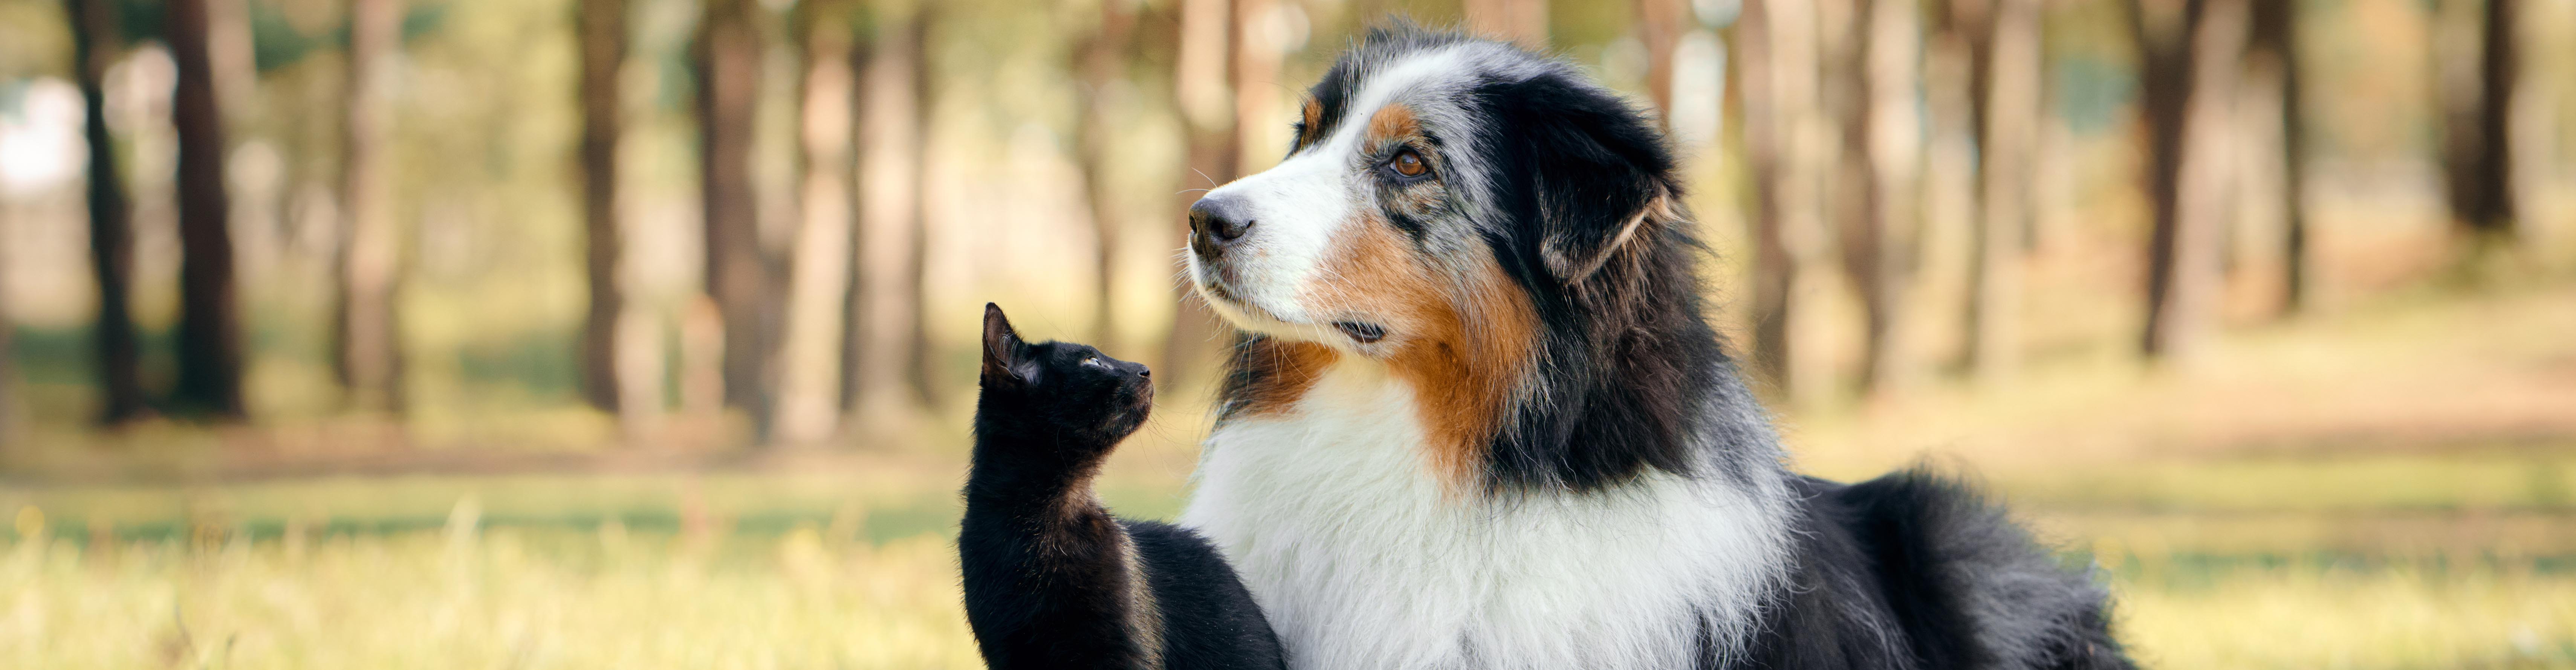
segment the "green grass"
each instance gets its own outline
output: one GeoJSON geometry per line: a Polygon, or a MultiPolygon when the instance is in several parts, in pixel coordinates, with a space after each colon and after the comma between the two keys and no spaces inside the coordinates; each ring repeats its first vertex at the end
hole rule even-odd
{"type": "MultiPolygon", "coordinates": [[[[273,481],[185,487],[63,486],[0,488],[0,507],[17,515],[0,567],[0,667],[405,668],[951,668],[977,665],[958,606],[953,552],[954,472],[854,465],[806,474],[424,476],[273,481]]],[[[2162,668],[2576,668],[2576,518],[2530,485],[2497,494],[2494,485],[2529,483],[2503,460],[2367,459],[2320,467],[2225,461],[2067,473],[2065,482],[1994,481],[2070,560],[2096,563],[2117,594],[2119,623],[2141,657],[2162,668]]],[[[1112,479],[1104,494],[1130,516],[1168,517],[1178,499],[1179,478],[1112,479]]]]}

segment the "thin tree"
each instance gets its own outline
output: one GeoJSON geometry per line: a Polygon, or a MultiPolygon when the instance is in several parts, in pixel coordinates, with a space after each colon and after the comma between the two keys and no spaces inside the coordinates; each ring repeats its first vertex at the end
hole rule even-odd
{"type": "Polygon", "coordinates": [[[243,354],[237,302],[233,249],[228,222],[229,206],[225,178],[225,131],[208,48],[209,18],[204,0],[173,0],[169,6],[168,36],[177,73],[172,113],[178,141],[177,170],[178,229],[182,245],[181,278],[181,315],[178,327],[177,374],[170,403],[175,410],[230,422],[245,417],[242,389],[243,354]]]}
{"type": "Polygon", "coordinates": [[[909,169],[915,176],[911,183],[910,242],[905,260],[902,293],[909,317],[906,348],[906,379],[917,402],[934,408],[939,401],[938,386],[932,364],[935,351],[926,318],[928,253],[928,222],[925,206],[928,193],[930,112],[934,99],[930,39],[941,5],[933,3],[917,7],[907,28],[909,79],[908,111],[917,134],[921,136],[910,153],[909,169]]]}
{"type": "Polygon", "coordinates": [[[1838,199],[1844,267],[1861,298],[1865,320],[1860,386],[1865,395],[1889,393],[1902,373],[1900,324],[1913,265],[1915,220],[1921,205],[1916,177],[1922,154],[1922,113],[1916,99],[1920,82],[1918,5],[1911,0],[1856,0],[1848,15],[1844,50],[1838,56],[1843,141],[1839,183],[1859,192],[1838,199]]]}
{"type": "Polygon", "coordinates": [[[776,424],[779,441],[791,444],[817,443],[833,434],[839,416],[843,366],[841,345],[848,294],[855,175],[851,157],[856,94],[851,7],[844,2],[810,1],[799,6],[793,19],[804,58],[800,92],[800,219],[790,270],[784,339],[779,350],[781,359],[776,424]]]}
{"type": "MultiPolygon", "coordinates": [[[[1179,46],[1174,69],[1174,102],[1183,120],[1188,168],[1167,228],[1166,248],[1180,249],[1187,234],[1185,217],[1179,215],[1205,191],[1235,179],[1240,150],[1234,91],[1240,18],[1232,0],[1181,0],[1175,40],[1179,46]]],[[[1187,377],[1210,350],[1209,343],[1222,329],[1215,317],[1189,286],[1178,286],[1178,303],[1159,363],[1166,385],[1187,377]]]]}
{"type": "Polygon", "coordinates": [[[1081,83],[1077,90],[1074,148],[1096,241],[1093,330],[1091,338],[1095,346],[1117,351],[1114,279],[1122,222],[1112,177],[1113,164],[1109,149],[1115,142],[1119,116],[1114,92],[1125,86],[1137,15],[1129,0],[1099,0],[1098,26],[1078,40],[1072,57],[1081,83]]]}
{"type": "Polygon", "coordinates": [[[2278,92],[2277,113],[2278,148],[2281,171],[2279,186],[2284,228],[2282,310],[2287,315],[2303,311],[2312,303],[2315,288],[2310,259],[2310,225],[2304,196],[2306,189],[2306,135],[2304,91],[2299,52],[2299,2],[2285,1],[2254,2],[2249,55],[2261,61],[2259,66],[2268,71],[2278,92]]]}
{"type": "Polygon", "coordinates": [[[585,235],[585,274],[588,298],[580,344],[580,356],[584,397],[595,409],[620,412],[617,323],[624,308],[623,291],[617,276],[623,242],[617,209],[618,189],[617,153],[622,127],[620,72],[627,50],[627,2],[623,0],[580,0],[575,19],[580,55],[579,94],[582,128],[577,152],[585,235]]]}
{"type": "MultiPolygon", "coordinates": [[[[2485,0],[2478,16],[2473,67],[2467,49],[2451,44],[2454,57],[2440,68],[2445,114],[2443,149],[2445,185],[2452,216],[2462,231],[2472,236],[2481,247],[2511,241],[2519,213],[2513,190],[2511,116],[2519,77],[2518,0],[2485,0]]],[[[2446,8],[2468,0],[2445,0],[2446,8]]]]}
{"type": "Polygon", "coordinates": [[[1798,364],[1792,341],[1793,325],[1800,318],[1799,287],[1824,246],[1821,183],[1832,158],[1827,133],[1811,132],[1822,121],[1818,110],[1819,38],[1814,7],[1805,0],[1762,0],[1746,2],[1737,29],[1738,56],[1729,60],[1737,70],[1744,150],[1753,183],[1752,213],[1754,246],[1751,313],[1754,367],[1764,380],[1790,398],[1813,390],[1812,370],[1798,364]]]}
{"type": "MultiPolygon", "coordinates": [[[[16,432],[19,414],[17,388],[14,367],[15,354],[12,341],[16,324],[10,315],[5,291],[0,291],[0,455],[5,455],[16,446],[16,432]]],[[[0,207],[0,226],[10,223],[5,218],[10,213],[0,207]]]]}
{"type": "Polygon", "coordinates": [[[2229,178],[2226,150],[2238,73],[2249,30],[2247,0],[2188,0],[2160,31],[2141,0],[2124,1],[2140,64],[2140,104],[2148,156],[2147,192],[2154,212],[2146,299],[2147,310],[2140,348],[2150,358],[2184,358],[2192,354],[2213,324],[2221,268],[2220,245],[2228,212],[2229,178]]]}
{"type": "Polygon", "coordinates": [[[926,46],[930,7],[922,6],[877,24],[859,79],[860,208],[858,241],[859,277],[852,295],[854,409],[866,426],[906,418],[930,402],[922,297],[926,236],[923,212],[926,46]]]}
{"type": "Polygon", "coordinates": [[[722,393],[727,405],[742,410],[753,420],[759,437],[766,439],[771,387],[766,376],[773,337],[771,269],[759,242],[756,196],[750,165],[761,64],[761,48],[756,24],[758,4],[749,0],[712,0],[705,5],[693,49],[698,88],[696,97],[703,215],[704,279],[723,322],[722,393]]]}
{"type": "MultiPolygon", "coordinates": [[[[1647,51],[1647,84],[1650,101],[1658,112],[1658,122],[1668,133],[1672,130],[1670,117],[1673,102],[1675,59],[1681,37],[1686,28],[1684,23],[1691,11],[1682,0],[1635,0],[1634,5],[1639,36],[1647,51]]],[[[1544,30],[1544,6],[1538,12],[1542,21],[1539,29],[1544,30]]]]}
{"type": "Polygon", "coordinates": [[[336,335],[337,371],[353,408],[369,411],[400,412],[403,406],[398,316],[395,303],[402,243],[391,200],[393,180],[387,146],[394,114],[392,70],[401,41],[402,0],[354,0],[349,7],[349,33],[339,209],[345,221],[337,262],[340,289],[336,335]]]}
{"type": "Polygon", "coordinates": [[[111,425],[124,423],[141,415],[148,408],[139,375],[139,342],[128,304],[133,270],[132,209],[105,111],[105,72],[121,48],[121,38],[112,0],[65,0],[74,39],[74,67],[85,104],[84,134],[88,153],[86,198],[91,265],[98,291],[98,309],[92,332],[92,347],[100,395],[100,422],[111,425]]]}
{"type": "MultiPolygon", "coordinates": [[[[1548,41],[1548,4],[1546,0],[1465,0],[1463,8],[1469,29],[1479,35],[1505,39],[1529,48],[1546,48],[1548,41]]],[[[1652,3],[1664,0],[1645,0],[1652,3]]]]}
{"type": "Polygon", "coordinates": [[[1969,52],[1970,128],[1977,155],[1977,180],[1963,353],[1967,370],[1977,378],[1991,380],[2009,378],[2017,367],[2019,344],[2017,324],[2021,289],[2020,262],[2032,207],[2028,185],[2033,176],[2041,100],[2040,81],[2043,61],[2038,0],[1953,0],[1949,24],[1962,35],[1969,52]]]}

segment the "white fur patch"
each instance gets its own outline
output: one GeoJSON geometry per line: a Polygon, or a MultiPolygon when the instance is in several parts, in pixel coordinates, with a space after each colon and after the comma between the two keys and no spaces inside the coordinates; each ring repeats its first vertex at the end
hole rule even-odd
{"type": "MultiPolygon", "coordinates": [[[[1413,54],[1375,74],[1346,108],[1332,135],[1267,170],[1213,189],[1203,197],[1239,198],[1256,224],[1227,249],[1234,280],[1226,288],[1246,304],[1237,305],[1212,297],[1208,301],[1222,315],[1247,330],[1291,339],[1341,344],[1329,323],[1353,315],[1317,313],[1302,298],[1318,284],[1339,281],[1323,267],[1337,243],[1350,237],[1344,226],[1357,225],[1359,209],[1372,206],[1367,171],[1374,167],[1356,161],[1370,117],[1386,105],[1414,96],[1447,94],[1464,83],[1454,76],[1469,71],[1478,52],[1499,47],[1470,44],[1413,54]]],[[[1203,290],[1209,279],[1196,254],[1184,254],[1193,285],[1203,290]]],[[[1421,109],[1438,110],[1453,106],[1425,106],[1421,109]]]]}
{"type": "Polygon", "coordinates": [[[1607,669],[1691,667],[1704,640],[1716,640],[1723,655],[1745,640],[1784,560],[1785,483],[1770,477],[1748,489],[1717,476],[1691,480],[1661,472],[1591,495],[1546,491],[1500,498],[1448,491],[1427,467],[1411,389],[1373,361],[1348,357],[1331,367],[1289,413],[1227,422],[1210,437],[1197,474],[1197,491],[1181,520],[1213,539],[1252,591],[1298,668],[1586,668],[1607,669]]]}

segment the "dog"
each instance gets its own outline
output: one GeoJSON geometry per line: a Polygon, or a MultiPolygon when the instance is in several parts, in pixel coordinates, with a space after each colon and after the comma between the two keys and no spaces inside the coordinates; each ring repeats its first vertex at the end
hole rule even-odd
{"type": "Polygon", "coordinates": [[[1370,31],[1308,93],[1289,153],[1277,166],[1211,190],[1190,208],[1186,273],[1196,295],[1239,331],[1182,524],[1207,538],[1243,579],[1295,668],[2131,668],[2109,625],[2108,594],[2087,571],[2066,569],[1976,491],[1920,467],[1848,486],[1791,473],[1776,432],[1706,319],[1695,243],[1672,150],[1647,116],[1567,63],[1496,41],[1400,25],[1370,31]]]}

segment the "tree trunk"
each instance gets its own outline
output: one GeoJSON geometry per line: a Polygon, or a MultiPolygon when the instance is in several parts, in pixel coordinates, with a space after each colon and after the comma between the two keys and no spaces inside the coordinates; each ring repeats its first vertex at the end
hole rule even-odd
{"type": "Polygon", "coordinates": [[[939,386],[933,364],[936,352],[927,324],[926,274],[928,267],[928,224],[925,205],[928,195],[930,112],[932,101],[930,32],[940,5],[926,4],[917,9],[908,28],[909,103],[905,111],[917,137],[911,148],[908,169],[913,176],[910,185],[910,240],[901,289],[910,327],[905,348],[906,374],[913,397],[922,406],[935,409],[939,404],[939,386]]]}
{"type": "Polygon", "coordinates": [[[1528,48],[1543,49],[1549,44],[1548,5],[1547,0],[1465,0],[1463,8],[1469,30],[1477,35],[1507,40],[1528,48]]]}
{"type": "MultiPolygon", "coordinates": [[[[1186,217],[1180,215],[1205,192],[1234,179],[1239,150],[1234,113],[1233,79],[1238,16],[1229,0],[1181,0],[1174,92],[1186,135],[1187,167],[1174,215],[1167,216],[1165,247],[1179,249],[1187,236],[1186,217]]],[[[1180,286],[1177,305],[1158,365],[1168,386],[1188,377],[1211,353],[1210,341],[1226,330],[1191,287],[1180,286]]]]}
{"type": "MultiPolygon", "coordinates": [[[[1691,10],[1683,0],[1637,0],[1634,4],[1641,40],[1647,51],[1647,83],[1650,102],[1654,105],[1660,126],[1668,133],[1672,132],[1671,116],[1673,101],[1675,56],[1691,10]]],[[[1543,31],[1539,36],[1542,44],[1545,38],[1543,31]]],[[[1543,5],[1539,13],[1544,20],[1543,5]]]]}
{"type": "Polygon", "coordinates": [[[723,323],[722,379],[724,403],[745,413],[755,424],[756,439],[766,440],[770,413],[769,355],[773,350],[771,269],[759,241],[757,197],[749,168],[762,63],[756,23],[757,4],[748,0],[713,0],[706,5],[694,47],[699,90],[696,99],[699,128],[706,290],[714,301],[723,323]]]}
{"type": "Polygon", "coordinates": [[[2304,312],[2313,302],[2315,289],[2310,260],[2310,230],[2304,199],[2306,188],[2306,146],[2302,75],[2300,69],[2297,2],[2284,1],[2254,2],[2251,49],[2269,60],[2279,95],[2277,117],[2281,174],[2279,184],[2284,228],[2281,308],[2284,315],[2304,312]]]}
{"type": "Polygon", "coordinates": [[[148,407],[139,377],[139,343],[129,304],[133,267],[133,237],[131,208],[112,135],[105,114],[105,72],[122,48],[113,0],[65,0],[74,39],[74,67],[85,102],[84,133],[88,150],[86,199],[89,224],[90,258],[99,296],[92,336],[93,353],[101,396],[98,420],[110,426],[138,418],[148,407]]]}
{"type": "Polygon", "coordinates": [[[2155,212],[2149,262],[2147,310],[2140,348],[2150,358],[2185,359],[2192,355],[2213,325],[2221,273],[2220,247],[2228,205],[2230,173],[2226,152],[2239,66],[2247,38],[2249,18],[2244,0],[2190,0],[2172,30],[2156,31],[2138,0],[2126,3],[2141,62],[2141,107],[2146,117],[2149,163],[2148,195],[2155,212]]]}
{"type": "Polygon", "coordinates": [[[843,308],[848,303],[854,176],[851,158],[855,89],[849,17],[839,4],[810,3],[798,9],[805,58],[800,117],[801,168],[800,218],[791,270],[785,340],[781,346],[780,386],[776,424],[779,441],[790,444],[818,443],[830,437],[837,428],[840,404],[843,308]]]}
{"type": "Polygon", "coordinates": [[[2517,0],[2486,0],[2479,15],[2473,68],[2469,63],[2469,50],[2456,45],[2444,50],[2453,56],[2437,69],[2444,87],[2445,117],[2444,150],[2446,185],[2453,217],[2460,229],[2474,237],[2481,246],[2512,240],[2519,212],[2513,190],[2511,116],[2519,76],[2517,0]]]}
{"type": "Polygon", "coordinates": [[[922,251],[925,244],[922,216],[923,151],[922,76],[927,7],[910,16],[879,24],[860,76],[858,281],[851,297],[856,349],[853,358],[854,401],[861,425],[881,426],[887,421],[911,418],[928,400],[921,373],[925,351],[920,348],[922,251]]]}
{"type": "Polygon", "coordinates": [[[603,411],[621,412],[620,383],[618,379],[618,322],[625,307],[618,269],[623,243],[617,207],[618,189],[617,154],[622,125],[620,71],[627,50],[626,0],[582,0],[577,8],[576,29],[581,59],[579,89],[582,129],[578,151],[585,235],[585,271],[588,299],[583,325],[580,357],[584,397],[592,406],[603,411]]]}
{"type": "MultiPolygon", "coordinates": [[[[6,457],[18,444],[16,432],[19,415],[17,385],[14,369],[15,352],[12,341],[16,324],[10,316],[5,289],[0,291],[0,457],[6,457]]],[[[0,227],[11,224],[6,219],[12,215],[4,203],[0,203],[0,227]]]]}
{"type": "Polygon", "coordinates": [[[1865,395],[1882,396],[1897,386],[1906,364],[1902,359],[1901,314],[1912,272],[1915,222],[1922,204],[1916,179],[1922,155],[1922,114],[1916,100],[1919,83],[1920,23],[1912,0],[1856,0],[1849,32],[1849,46],[1841,61],[1846,103],[1843,113],[1843,183],[1860,191],[1852,197],[1837,197],[1845,206],[1842,215],[1844,264],[1860,296],[1865,318],[1860,388],[1865,395]]]}
{"type": "Polygon", "coordinates": [[[400,46],[401,0],[357,0],[351,4],[340,211],[345,221],[338,261],[341,284],[337,334],[338,372],[353,408],[369,411],[400,412],[403,404],[398,319],[395,303],[401,252],[399,226],[393,213],[391,161],[386,154],[393,114],[391,69],[400,46]]]}
{"type": "Polygon", "coordinates": [[[2021,260],[2032,207],[2028,185],[2034,174],[2041,106],[2040,79],[2043,62],[2039,10],[2036,0],[1992,0],[1953,4],[1969,13],[1952,18],[1965,29],[1971,51],[1972,119],[1978,159],[1978,204],[1971,247],[1969,307],[1966,317],[1966,365],[1972,375],[1985,380],[2008,379],[2017,368],[2020,344],[2018,329],[2021,260]]]}
{"type": "Polygon", "coordinates": [[[225,177],[225,135],[207,42],[209,21],[204,0],[173,0],[170,5],[168,35],[177,73],[172,115],[178,138],[177,177],[179,232],[182,244],[181,283],[182,314],[178,328],[178,373],[172,396],[173,409],[224,421],[240,420],[246,414],[241,389],[243,354],[235,291],[235,277],[225,177]]]}
{"type": "Polygon", "coordinates": [[[1754,204],[1753,352],[1756,371],[1785,397],[1800,398],[1817,389],[1814,368],[1801,362],[1792,342],[1802,315],[1798,295],[1826,244],[1823,215],[1822,180],[1831,169],[1833,137],[1819,110],[1819,36],[1814,7],[1805,0],[1763,0],[1746,3],[1739,29],[1741,87],[1747,164],[1756,181],[1754,204]]]}
{"type": "Polygon", "coordinates": [[[1122,2],[1102,2],[1097,30],[1082,39],[1072,59],[1083,82],[1077,93],[1074,147],[1095,236],[1096,247],[1092,344],[1104,350],[1118,351],[1114,283],[1122,217],[1118,210],[1111,172],[1113,168],[1109,148],[1116,141],[1118,110],[1112,108],[1111,92],[1126,83],[1128,55],[1136,18],[1131,7],[1122,2]]]}

